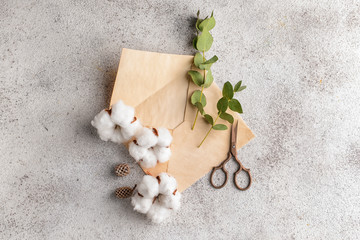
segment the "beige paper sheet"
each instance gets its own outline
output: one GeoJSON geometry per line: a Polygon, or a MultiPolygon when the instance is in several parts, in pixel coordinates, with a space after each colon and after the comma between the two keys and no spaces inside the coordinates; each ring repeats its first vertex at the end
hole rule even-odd
{"type": "MultiPolygon", "coordinates": [[[[225,131],[212,131],[202,146],[196,148],[210,127],[199,115],[195,130],[190,129],[197,110],[189,103],[189,97],[198,87],[191,82],[187,74],[192,65],[193,56],[168,54],[149,52],[127,49],[123,49],[110,105],[121,99],[127,104],[135,107],[135,114],[145,126],[169,128],[173,134],[173,142],[171,146],[172,155],[169,161],[150,169],[142,169],[147,173],[155,176],[162,172],[167,172],[176,178],[178,183],[178,190],[182,192],[189,187],[227,157],[229,147],[230,125],[221,119],[217,122],[228,125],[229,129],[225,131]]],[[[207,100],[206,112],[214,116],[217,112],[216,103],[221,96],[221,90],[214,82],[205,92],[207,100]]],[[[254,136],[249,128],[237,113],[231,113],[239,121],[238,130],[238,149],[250,141],[254,136]]]]}

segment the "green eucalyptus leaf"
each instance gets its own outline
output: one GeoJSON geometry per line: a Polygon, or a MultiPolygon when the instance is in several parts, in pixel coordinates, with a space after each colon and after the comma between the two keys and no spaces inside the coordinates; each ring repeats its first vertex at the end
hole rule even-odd
{"type": "Polygon", "coordinates": [[[199,68],[202,69],[204,69],[209,70],[213,63],[215,63],[218,59],[218,58],[215,54],[212,58],[200,64],[199,63],[199,68]]]}
{"type": "Polygon", "coordinates": [[[208,70],[206,73],[206,78],[203,86],[205,87],[203,88],[208,88],[212,83],[213,82],[213,78],[211,70],[208,70]]]}
{"type": "Polygon", "coordinates": [[[223,88],[222,92],[223,96],[230,100],[231,99],[232,99],[234,94],[232,85],[231,84],[228,80],[224,85],[223,88]]]}
{"type": "Polygon", "coordinates": [[[240,81],[237,83],[236,84],[234,87],[234,92],[239,92],[239,88],[241,87],[242,81],[240,81]]]}
{"type": "Polygon", "coordinates": [[[200,67],[198,66],[203,63],[203,57],[201,53],[199,52],[197,52],[194,57],[194,64],[196,67],[200,67]]]}
{"type": "Polygon", "coordinates": [[[240,92],[241,91],[247,88],[245,87],[247,86],[241,86],[238,91],[240,92]]]}
{"type": "Polygon", "coordinates": [[[205,114],[204,117],[206,121],[212,125],[213,125],[213,120],[212,116],[208,115],[210,114],[205,114]]]}
{"type": "Polygon", "coordinates": [[[196,44],[197,46],[198,36],[194,36],[196,37],[193,39],[193,47],[197,50],[198,50],[196,44]]]}
{"type": "Polygon", "coordinates": [[[214,130],[227,130],[228,129],[226,125],[222,124],[217,124],[212,127],[214,130]]]}
{"type": "Polygon", "coordinates": [[[198,18],[196,22],[196,26],[195,24],[197,30],[200,31],[201,31],[199,27],[199,26],[203,20],[203,19],[198,18]]]}
{"type": "Polygon", "coordinates": [[[199,65],[198,68],[202,70],[209,70],[210,69],[212,64],[205,64],[203,63],[199,65]]]}
{"type": "Polygon", "coordinates": [[[219,100],[217,103],[217,109],[218,109],[220,113],[226,112],[226,111],[228,107],[228,100],[224,97],[220,99],[219,100]]]}
{"type": "Polygon", "coordinates": [[[194,106],[198,101],[204,108],[206,105],[206,98],[204,94],[203,93],[202,95],[200,90],[195,90],[197,91],[194,91],[191,97],[191,102],[194,106]],[[201,97],[201,102],[200,99],[200,95],[201,97]]]}
{"type": "Polygon", "coordinates": [[[205,111],[204,113],[203,105],[199,102],[196,102],[195,105],[201,114],[202,115],[204,115],[205,111]]]}
{"type": "Polygon", "coordinates": [[[229,108],[233,111],[240,113],[244,113],[243,112],[240,102],[236,99],[231,99],[229,102],[229,108]]]}
{"type": "Polygon", "coordinates": [[[209,63],[215,63],[218,59],[218,58],[215,54],[213,57],[208,60],[204,62],[204,64],[209,63]]]}
{"type": "Polygon", "coordinates": [[[188,73],[191,77],[193,82],[198,86],[201,86],[203,83],[203,79],[202,75],[197,71],[191,70],[189,71],[188,72],[188,73]]]}
{"type": "Polygon", "coordinates": [[[211,34],[209,32],[205,31],[206,32],[202,32],[198,37],[196,45],[197,50],[202,51],[208,51],[211,47],[213,42],[213,38],[211,34]]]}
{"type": "Polygon", "coordinates": [[[198,10],[197,15],[197,20],[195,25],[197,30],[200,31],[199,26],[202,21],[203,20],[199,18],[200,14],[200,10],[198,10]]]}
{"type": "Polygon", "coordinates": [[[233,116],[225,112],[224,112],[220,114],[220,118],[221,118],[227,121],[232,124],[234,121],[234,120],[233,116]]]}
{"type": "Polygon", "coordinates": [[[214,28],[216,23],[212,13],[211,17],[203,20],[199,25],[198,27],[200,31],[209,31],[214,28]]]}

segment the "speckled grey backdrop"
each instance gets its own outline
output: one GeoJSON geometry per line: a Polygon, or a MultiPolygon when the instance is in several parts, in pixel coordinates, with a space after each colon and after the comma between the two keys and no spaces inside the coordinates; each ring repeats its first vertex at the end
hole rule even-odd
{"type": "Polygon", "coordinates": [[[0,10],[0,152],[0,239],[230,239],[357,239],[360,234],[360,8],[358,1],[286,1],[278,0],[260,1],[159,1],[77,1],[73,0],[43,1],[2,0],[0,10]],[[212,50],[221,60],[212,68],[216,81],[221,84],[227,80],[234,83],[241,79],[249,87],[240,97],[245,113],[243,117],[258,136],[238,153],[245,165],[252,169],[254,184],[248,192],[237,192],[231,184],[220,190],[210,188],[207,176],[183,193],[183,208],[168,222],[160,226],[149,224],[142,215],[132,212],[129,201],[118,201],[113,195],[114,188],[125,185],[133,185],[143,174],[127,153],[126,149],[100,140],[90,125],[92,117],[108,104],[122,48],[126,48],[181,54],[193,54],[191,43],[194,15],[199,8],[208,14],[214,8],[217,24],[213,32],[215,41],[212,50]],[[130,163],[132,174],[122,179],[115,177],[111,167],[122,162],[130,163]]]}

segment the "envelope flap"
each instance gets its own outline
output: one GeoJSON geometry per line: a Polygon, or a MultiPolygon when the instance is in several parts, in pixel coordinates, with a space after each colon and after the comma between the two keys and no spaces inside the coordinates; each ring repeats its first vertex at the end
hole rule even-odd
{"type": "Polygon", "coordinates": [[[121,99],[128,105],[136,107],[145,100],[164,87],[170,82],[186,78],[186,73],[191,67],[193,56],[168,54],[141,51],[123,48],[112,96],[111,99],[110,106],[121,99]]]}

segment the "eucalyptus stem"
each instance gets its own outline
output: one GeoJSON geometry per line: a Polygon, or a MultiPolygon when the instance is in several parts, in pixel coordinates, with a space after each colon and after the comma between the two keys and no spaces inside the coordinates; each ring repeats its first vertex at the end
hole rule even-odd
{"type": "Polygon", "coordinates": [[[203,143],[210,133],[213,128],[213,127],[218,119],[220,115],[220,112],[217,117],[211,127],[207,133],[204,138],[198,146],[199,149],[203,143]]]}
{"type": "MultiPolygon", "coordinates": [[[[214,80],[210,69],[213,63],[214,63],[219,59],[215,54],[211,59],[206,60],[205,56],[205,52],[209,51],[211,47],[213,42],[213,38],[209,31],[215,27],[215,20],[212,12],[211,16],[201,19],[199,18],[200,12],[199,10],[197,13],[197,20],[195,25],[196,31],[196,35],[192,42],[195,50],[197,50],[194,56],[193,63],[197,69],[189,70],[188,73],[191,78],[192,82],[197,86],[201,88],[194,91],[190,98],[191,104],[197,108],[195,118],[191,128],[191,130],[194,130],[199,115],[199,111],[206,121],[211,118],[211,122],[213,122],[212,117],[205,113],[204,109],[207,103],[206,99],[206,95],[203,89],[209,88],[213,81],[214,80]]],[[[214,130],[222,130],[217,128],[219,126],[215,126],[214,130]]],[[[224,128],[222,125],[220,128],[224,128]]]]}
{"type": "MultiPolygon", "coordinates": [[[[195,126],[198,116],[199,112],[199,110],[197,110],[195,119],[192,126],[191,130],[193,130],[195,126]]],[[[201,93],[202,95],[202,92],[201,93]]]]}
{"type": "MultiPolygon", "coordinates": [[[[196,114],[191,130],[194,130],[194,126],[195,127],[199,112],[199,110],[198,108],[196,114]]],[[[202,86],[201,93],[200,92],[200,97],[199,101],[201,102],[203,94],[204,88],[204,86],[202,86]]],[[[203,82],[205,82],[206,76],[206,71],[204,68],[204,73],[203,82]]],[[[205,51],[203,51],[203,61],[205,62],[206,60],[205,55],[205,51]]]]}
{"type": "MultiPolygon", "coordinates": [[[[207,61],[206,60],[205,55],[205,51],[203,51],[203,62],[207,61]]],[[[206,77],[206,71],[204,68],[204,79],[203,77],[204,81],[205,83],[206,77]]],[[[200,97],[200,103],[201,101],[201,95],[200,97]]],[[[203,88],[204,88],[204,87],[203,86],[203,88]]]]}

